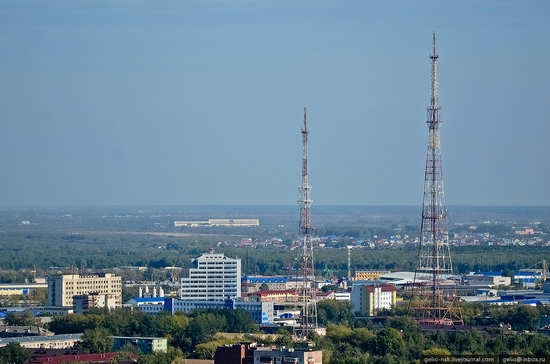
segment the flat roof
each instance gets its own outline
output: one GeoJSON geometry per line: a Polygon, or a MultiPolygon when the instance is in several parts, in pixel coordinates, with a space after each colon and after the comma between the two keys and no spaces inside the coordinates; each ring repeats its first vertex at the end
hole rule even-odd
{"type": "Polygon", "coordinates": [[[18,343],[41,342],[47,342],[69,340],[79,340],[83,334],[81,332],[76,334],[68,334],[48,336],[38,336],[24,337],[4,338],[0,338],[0,346],[6,345],[12,342],[18,343]]]}
{"type": "Polygon", "coordinates": [[[167,338],[165,337],[136,337],[116,336],[111,336],[115,339],[126,339],[147,340],[167,340],[167,338]]]}
{"type": "Polygon", "coordinates": [[[159,303],[164,302],[164,297],[137,297],[129,300],[128,302],[133,301],[137,303],[159,303]]]}

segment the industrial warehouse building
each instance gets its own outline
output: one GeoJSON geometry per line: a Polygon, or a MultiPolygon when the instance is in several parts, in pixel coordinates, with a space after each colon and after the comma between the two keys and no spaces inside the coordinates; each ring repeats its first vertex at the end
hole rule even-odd
{"type": "Polygon", "coordinates": [[[29,294],[33,292],[37,289],[47,289],[47,283],[4,283],[0,285],[0,295],[3,296],[21,295],[25,295],[29,294]]]}
{"type": "Polygon", "coordinates": [[[259,226],[259,219],[210,219],[207,221],[174,221],[174,227],[188,227],[211,226],[236,227],[244,227],[259,226]]]}

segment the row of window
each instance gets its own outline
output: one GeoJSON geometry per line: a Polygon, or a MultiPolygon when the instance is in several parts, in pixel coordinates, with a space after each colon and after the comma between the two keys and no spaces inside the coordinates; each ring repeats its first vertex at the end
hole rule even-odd
{"type": "Polygon", "coordinates": [[[235,295],[238,291],[234,289],[216,289],[212,288],[206,289],[194,289],[186,288],[188,289],[183,289],[181,290],[182,294],[189,293],[206,293],[215,294],[219,293],[220,294],[235,295]]]}
{"type": "Polygon", "coordinates": [[[237,276],[235,275],[212,275],[208,276],[200,275],[190,275],[190,277],[188,278],[182,278],[181,281],[189,281],[190,279],[201,280],[204,282],[208,282],[212,280],[213,279],[223,279],[227,281],[230,281],[237,282],[237,276]]]}

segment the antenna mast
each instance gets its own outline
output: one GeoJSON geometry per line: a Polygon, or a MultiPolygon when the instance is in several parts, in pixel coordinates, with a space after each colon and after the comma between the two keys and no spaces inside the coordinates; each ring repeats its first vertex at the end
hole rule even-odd
{"type": "Polygon", "coordinates": [[[418,264],[416,268],[409,307],[409,314],[418,320],[422,324],[450,325],[463,323],[456,293],[456,282],[453,275],[448,234],[447,213],[445,202],[440,145],[440,126],[442,122],[440,118],[441,109],[438,102],[437,64],[438,56],[436,52],[436,37],[433,33],[433,53],[430,57],[431,61],[431,102],[427,110],[428,114],[427,122],[429,133],[424,185],[424,192],[422,212],[421,235],[418,264]]]}
{"type": "Polygon", "coordinates": [[[300,215],[299,230],[303,245],[303,249],[301,258],[302,264],[303,279],[302,284],[302,315],[301,324],[294,329],[294,336],[303,340],[307,339],[309,332],[317,330],[317,319],[315,289],[314,288],[315,281],[312,237],[314,230],[311,223],[310,207],[312,203],[311,196],[311,187],[308,182],[308,136],[306,110],[304,105],[304,113],[303,126],[301,130],[302,138],[302,183],[299,187],[300,197],[298,201],[300,208],[300,215]]]}

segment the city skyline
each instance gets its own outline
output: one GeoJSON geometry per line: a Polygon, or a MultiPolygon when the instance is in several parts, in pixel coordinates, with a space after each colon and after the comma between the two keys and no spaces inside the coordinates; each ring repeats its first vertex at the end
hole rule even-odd
{"type": "Polygon", "coordinates": [[[438,38],[440,104],[442,108],[441,140],[447,205],[550,205],[550,169],[545,157],[550,155],[549,97],[550,93],[549,4],[543,1],[431,2],[319,2],[189,1],[134,2],[54,1],[4,1],[0,6],[0,44],[5,54],[0,59],[0,114],[3,128],[0,138],[0,162],[4,175],[0,183],[0,206],[121,205],[294,205],[299,197],[302,109],[307,104],[309,139],[309,175],[314,205],[421,205],[426,151],[426,110],[428,106],[432,31],[438,38]]]}

